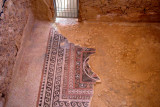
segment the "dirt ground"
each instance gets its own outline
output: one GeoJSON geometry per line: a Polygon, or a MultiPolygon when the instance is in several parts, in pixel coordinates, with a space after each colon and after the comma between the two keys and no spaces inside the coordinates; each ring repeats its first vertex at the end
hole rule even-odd
{"type": "Polygon", "coordinates": [[[160,23],[101,23],[87,22],[79,23],[75,20],[69,20],[71,19],[66,20],[58,19],[56,23],[57,28],[61,34],[63,34],[69,41],[85,47],[90,47],[96,49],[96,54],[90,57],[90,61],[89,62],[91,67],[96,74],[101,78],[101,82],[96,84],[94,88],[94,95],[92,100],[91,107],[160,107],[160,23]]]}

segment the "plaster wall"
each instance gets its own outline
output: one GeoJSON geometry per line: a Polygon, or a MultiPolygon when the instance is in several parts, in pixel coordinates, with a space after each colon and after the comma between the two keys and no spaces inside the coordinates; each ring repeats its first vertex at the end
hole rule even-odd
{"type": "Polygon", "coordinates": [[[79,20],[85,21],[83,20],[92,21],[127,21],[131,22],[136,21],[155,22],[160,21],[160,1],[158,0],[80,0],[79,4],[80,6],[80,15],[79,20]]]}

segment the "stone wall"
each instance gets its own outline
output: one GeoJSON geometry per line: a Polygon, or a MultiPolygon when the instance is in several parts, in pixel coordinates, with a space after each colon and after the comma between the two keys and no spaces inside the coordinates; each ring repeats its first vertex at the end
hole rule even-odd
{"type": "Polygon", "coordinates": [[[33,8],[31,8],[35,18],[39,19],[40,20],[48,20],[53,21],[54,15],[54,13],[53,0],[30,0],[32,5],[31,7],[33,8]]]}
{"type": "MultiPolygon", "coordinates": [[[[5,4],[3,8],[3,11],[0,16],[0,107],[3,105],[6,99],[7,93],[9,89],[9,84],[10,84],[13,71],[14,64],[16,60],[16,57],[20,48],[21,44],[21,39],[23,36],[23,31],[28,20],[29,13],[30,14],[35,17],[33,19],[45,20],[49,21],[53,20],[54,15],[53,14],[52,0],[6,0],[5,4]]],[[[3,4],[3,0],[0,0],[0,8],[3,4]]],[[[0,11],[2,11],[2,8],[1,9],[0,11]]]]}
{"type": "Polygon", "coordinates": [[[3,2],[4,1],[0,0],[0,15],[2,11],[3,2]]]}
{"type": "Polygon", "coordinates": [[[80,4],[79,2],[80,8],[80,15],[79,20],[83,20],[100,21],[152,21],[157,22],[155,21],[160,21],[160,0],[80,0],[80,4]]]}
{"type": "Polygon", "coordinates": [[[2,106],[5,100],[7,92],[8,92],[8,87],[11,81],[11,77],[13,70],[13,68],[18,51],[20,47],[22,35],[23,35],[23,30],[27,21],[28,17],[27,8],[28,10],[29,5],[29,1],[27,0],[7,0],[5,3],[3,10],[3,12],[0,17],[0,106],[2,106]]]}
{"type": "MultiPolygon", "coordinates": [[[[47,21],[53,20],[53,14],[52,0],[8,0],[5,3],[3,10],[3,12],[0,17],[0,107],[4,104],[7,94],[9,88],[9,84],[10,84],[13,71],[14,64],[16,60],[16,57],[20,48],[21,44],[21,39],[23,35],[23,31],[28,19],[29,14],[31,14],[35,17],[34,18],[41,20],[49,20],[47,21]]],[[[0,7],[1,7],[2,4],[0,1],[0,7]]],[[[1,8],[0,9],[2,10],[2,8],[1,8]]]]}

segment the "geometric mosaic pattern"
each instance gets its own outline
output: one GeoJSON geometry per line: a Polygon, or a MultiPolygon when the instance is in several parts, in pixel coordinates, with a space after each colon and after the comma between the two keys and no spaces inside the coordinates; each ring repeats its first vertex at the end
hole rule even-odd
{"type": "Polygon", "coordinates": [[[81,47],[68,42],[68,40],[52,28],[50,31],[50,37],[48,43],[44,67],[42,74],[41,82],[40,85],[40,89],[37,103],[37,107],[88,107],[90,106],[90,102],[93,94],[93,86],[99,79],[95,73],[91,71],[91,70],[87,62],[89,60],[89,56],[94,53],[95,53],[95,49],[91,48],[83,48],[81,47]]]}

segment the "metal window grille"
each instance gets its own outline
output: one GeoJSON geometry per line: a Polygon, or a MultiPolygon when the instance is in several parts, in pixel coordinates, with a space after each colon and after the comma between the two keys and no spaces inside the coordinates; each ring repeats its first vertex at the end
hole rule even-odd
{"type": "Polygon", "coordinates": [[[79,3],[78,0],[53,0],[55,12],[55,16],[61,18],[78,18],[78,9],[79,5],[78,7],[79,3]]]}

